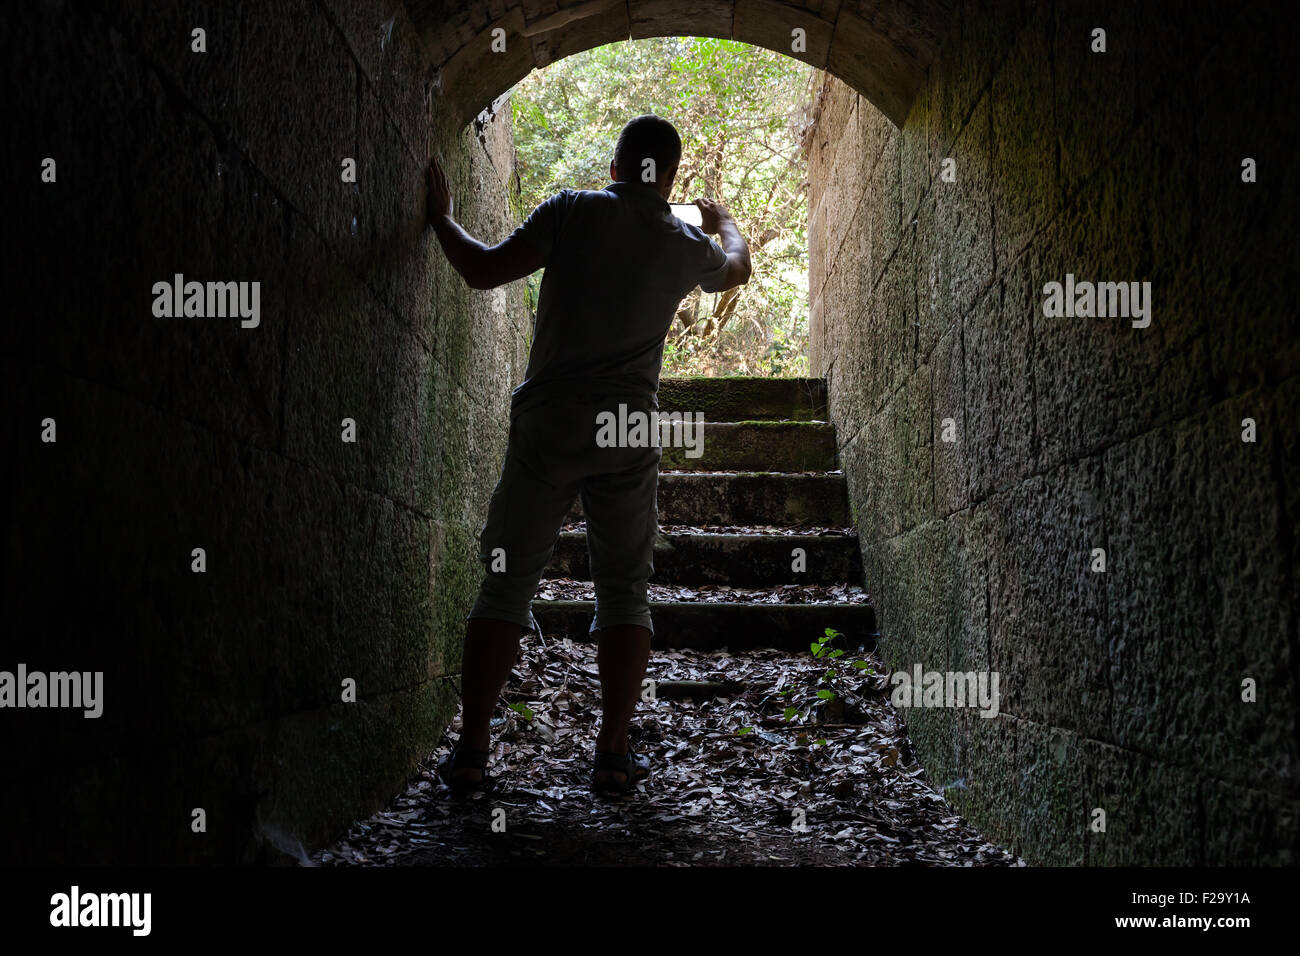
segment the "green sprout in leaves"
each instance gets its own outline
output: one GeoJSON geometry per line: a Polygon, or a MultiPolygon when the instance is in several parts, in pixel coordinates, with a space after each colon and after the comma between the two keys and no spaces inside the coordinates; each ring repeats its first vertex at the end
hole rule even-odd
{"type": "Polygon", "coordinates": [[[517,702],[509,705],[509,709],[516,712],[526,720],[529,721],[533,720],[534,713],[524,702],[517,702]]]}
{"type": "MultiPolygon", "coordinates": [[[[810,656],[824,665],[824,669],[802,674],[792,685],[773,692],[771,697],[783,707],[781,719],[784,723],[811,728],[828,725],[843,718],[847,711],[846,691],[859,685],[866,674],[875,675],[874,667],[866,661],[853,659],[847,649],[835,646],[845,636],[836,629],[827,627],[817,639],[809,644],[810,656]]],[[[825,747],[829,744],[826,738],[811,739],[809,731],[800,729],[795,742],[797,746],[825,747]]],[[[743,734],[754,730],[748,727],[739,732],[743,734]]]]}

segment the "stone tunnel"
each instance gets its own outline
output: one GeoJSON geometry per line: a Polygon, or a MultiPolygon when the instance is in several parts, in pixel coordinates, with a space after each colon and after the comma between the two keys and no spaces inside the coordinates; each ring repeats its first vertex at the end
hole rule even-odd
{"type": "Polygon", "coordinates": [[[518,287],[472,292],[447,265],[425,225],[423,167],[431,150],[443,156],[466,228],[493,243],[519,222],[509,116],[492,106],[531,70],[602,43],[672,34],[728,37],[787,53],[826,71],[808,144],[813,373],[825,378],[886,658],[898,668],[999,671],[1005,698],[996,720],[939,708],[911,715],[919,758],[956,808],[1031,862],[1068,864],[1295,863],[1298,844],[1296,554],[1299,351],[1294,302],[1293,203],[1281,133],[1295,117],[1295,78],[1276,73],[1296,39],[1260,9],[1203,0],[1139,5],[1099,0],[585,0],[296,0],[210,3],[47,1],[4,6],[11,127],[4,149],[15,192],[9,253],[11,305],[0,339],[5,409],[2,669],[103,672],[103,714],[4,709],[0,801],[6,859],[48,863],[259,861],[321,845],[396,792],[454,715],[463,618],[478,582],[475,540],[504,448],[510,388],[520,380],[531,329],[518,287]],[[257,308],[240,316],[193,318],[158,308],[157,283],[258,282],[257,308]],[[1133,289],[1126,313],[1073,307],[1102,283],[1133,289]],[[1053,312],[1051,283],[1069,300],[1053,312]]]}

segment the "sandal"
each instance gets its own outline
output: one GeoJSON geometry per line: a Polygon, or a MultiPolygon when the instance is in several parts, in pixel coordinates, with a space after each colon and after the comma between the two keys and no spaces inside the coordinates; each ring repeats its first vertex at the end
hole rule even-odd
{"type": "Polygon", "coordinates": [[[596,752],[591,781],[592,789],[601,792],[626,793],[634,790],[636,783],[648,777],[650,773],[650,763],[648,758],[635,752],[629,742],[627,754],[596,752]],[[621,783],[612,782],[604,783],[598,782],[600,772],[623,773],[625,778],[621,783]]]}
{"type": "Polygon", "coordinates": [[[454,794],[462,794],[489,789],[490,779],[486,772],[491,752],[464,749],[457,747],[440,759],[435,770],[440,780],[452,790],[454,794]],[[457,779],[454,772],[459,770],[478,770],[482,773],[478,780],[457,779]]]}

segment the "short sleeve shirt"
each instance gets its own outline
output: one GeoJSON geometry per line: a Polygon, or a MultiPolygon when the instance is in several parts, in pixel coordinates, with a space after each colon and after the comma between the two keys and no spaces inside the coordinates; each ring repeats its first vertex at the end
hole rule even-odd
{"type": "Polygon", "coordinates": [[[728,263],[726,253],[714,239],[673,215],[667,202],[653,188],[634,182],[614,182],[600,190],[563,190],[536,207],[511,238],[522,237],[542,255],[545,267],[539,298],[536,326],[524,382],[513,391],[512,414],[546,396],[570,394],[624,394],[655,402],[664,342],[681,300],[697,285],[707,292],[719,292],[725,284],[728,263]]]}

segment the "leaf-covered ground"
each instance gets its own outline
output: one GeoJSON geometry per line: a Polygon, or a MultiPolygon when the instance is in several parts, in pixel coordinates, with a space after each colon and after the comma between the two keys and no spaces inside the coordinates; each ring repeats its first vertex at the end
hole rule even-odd
{"type": "Polygon", "coordinates": [[[773,651],[738,653],[663,652],[652,656],[649,675],[655,682],[655,700],[641,703],[633,738],[652,761],[653,775],[632,795],[611,798],[594,795],[587,787],[600,701],[594,646],[536,638],[528,641],[506,691],[506,716],[498,721],[490,793],[455,800],[431,770],[454,739],[454,733],[387,810],[354,825],[346,837],[311,857],[319,865],[667,865],[1020,865],[1015,856],[983,839],[932,789],[913,755],[878,659],[846,649],[834,659],[834,639],[818,657],[773,651]]]}
{"type": "MultiPolygon", "coordinates": [[[[836,537],[853,537],[857,535],[852,527],[831,527],[808,525],[782,526],[762,525],[717,525],[660,524],[659,532],[670,539],[675,535],[730,534],[797,535],[805,536],[810,535],[836,537]]],[[[561,531],[586,531],[585,521],[567,522],[562,527],[561,531]]]]}
{"type": "MultiPolygon", "coordinates": [[[[743,603],[748,604],[805,604],[818,603],[867,604],[871,598],[862,587],[852,585],[782,585],[760,588],[743,588],[724,585],[671,585],[649,584],[648,593],[651,602],[743,603]]],[[[594,582],[562,578],[549,578],[541,582],[536,596],[541,600],[566,600],[591,601],[595,599],[594,582]]]]}

